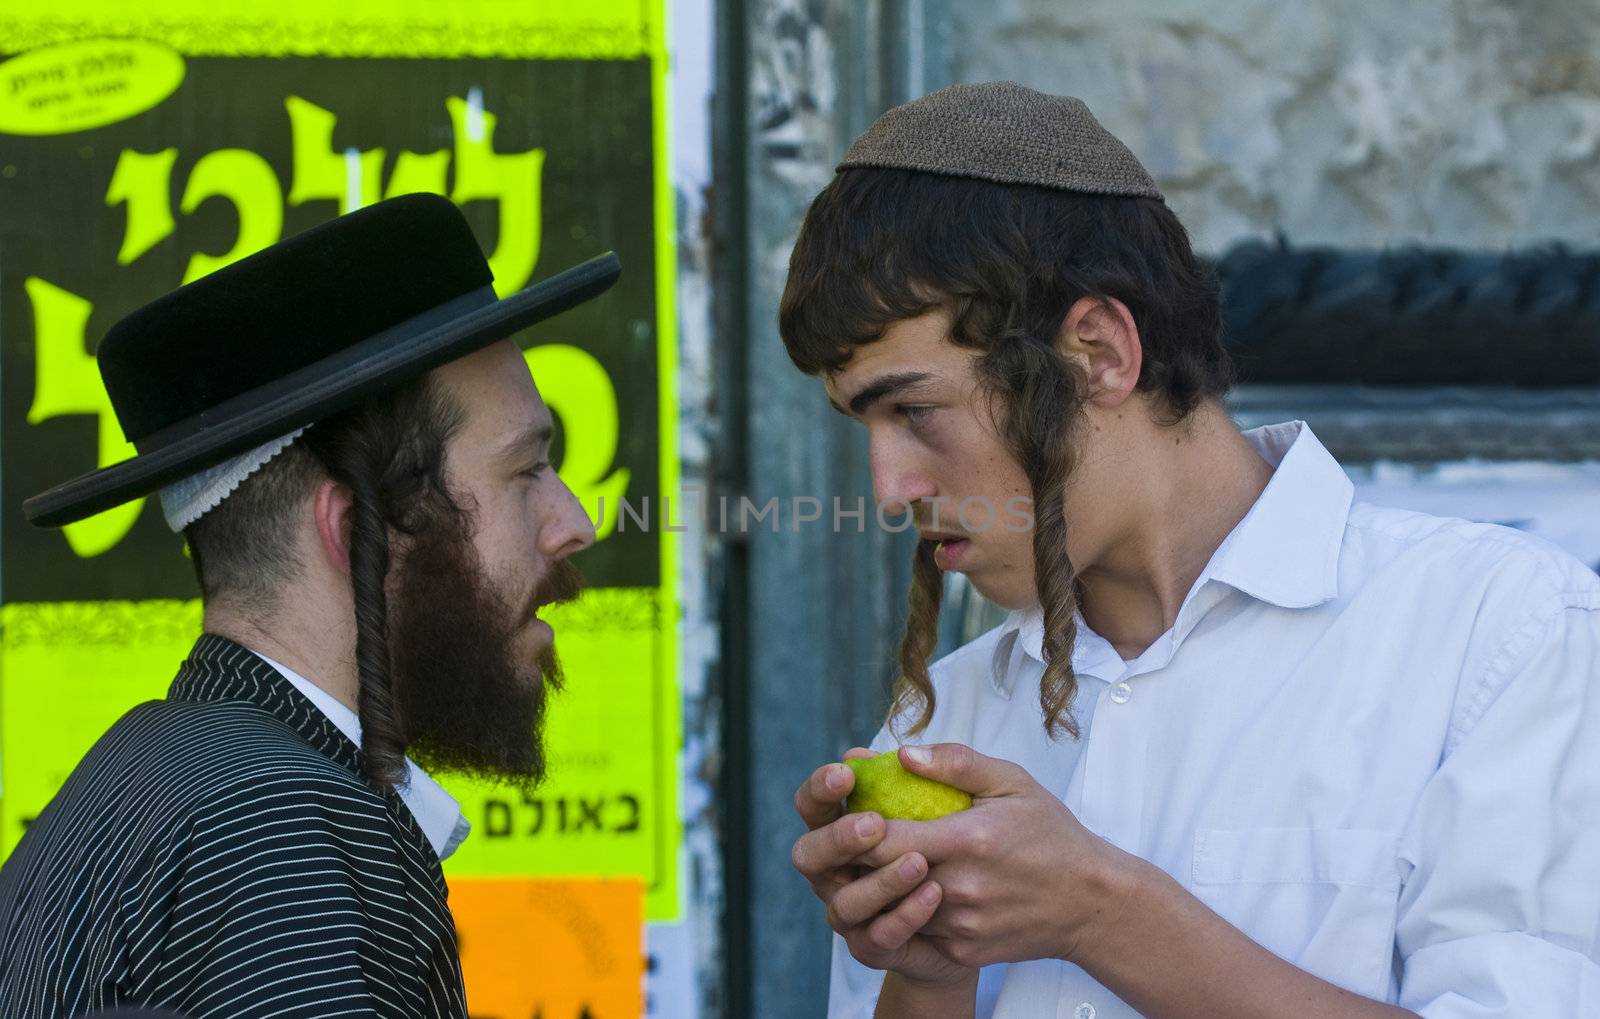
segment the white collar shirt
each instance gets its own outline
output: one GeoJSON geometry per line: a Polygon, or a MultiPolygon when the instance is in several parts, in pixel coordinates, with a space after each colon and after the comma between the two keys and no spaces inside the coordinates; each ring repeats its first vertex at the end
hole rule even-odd
{"type": "MultiPolygon", "coordinates": [[[[406,778],[397,788],[403,802],[410,811],[436,854],[441,861],[453,854],[470,832],[471,827],[457,801],[408,756],[405,760],[406,778]]],[[[251,651],[279,672],[348,738],[359,747],[362,743],[360,718],[345,705],[322,688],[286,666],[258,651],[251,651]]]]}
{"type": "MultiPolygon", "coordinates": [[[[933,666],[936,711],[920,743],[957,742],[1022,765],[1090,830],[1165,870],[1214,911],[1282,958],[1346,989],[1439,1019],[1600,1015],[1600,579],[1573,558],[1531,537],[1507,529],[1353,503],[1350,480],[1302,422],[1245,433],[1275,472],[1257,502],[1217,550],[1182,604],[1173,627],[1131,662],[1080,621],[1074,655],[1081,740],[1046,738],[1039,705],[1042,622],[1038,609],[1020,613],[933,666]]],[[[979,1017],[1120,1019],[1138,1014],[1080,968],[1061,960],[987,966],[979,976],[979,1017]]],[[[883,975],[857,963],[834,938],[829,1016],[871,1016],[883,975]]],[[[873,747],[888,750],[897,743],[885,726],[873,747]]]]}

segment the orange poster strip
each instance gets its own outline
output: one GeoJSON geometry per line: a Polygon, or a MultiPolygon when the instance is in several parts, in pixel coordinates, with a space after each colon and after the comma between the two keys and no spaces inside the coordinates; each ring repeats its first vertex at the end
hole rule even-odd
{"type": "Polygon", "coordinates": [[[636,1019],[644,1012],[644,886],[641,880],[571,880],[451,877],[449,902],[456,922],[470,1015],[475,1019],[636,1019]]]}

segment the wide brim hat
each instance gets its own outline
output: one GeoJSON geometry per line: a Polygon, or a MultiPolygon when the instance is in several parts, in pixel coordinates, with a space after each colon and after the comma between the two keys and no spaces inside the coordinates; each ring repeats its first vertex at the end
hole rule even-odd
{"type": "Polygon", "coordinates": [[[26,518],[36,526],[59,527],[142,496],[330,416],[601,294],[614,284],[622,271],[614,253],[603,254],[502,298],[496,296],[488,263],[458,207],[440,196],[417,194],[393,198],[326,222],[169,293],[118,321],[103,338],[96,355],[113,409],[137,456],[69,480],[23,502],[26,518]]]}

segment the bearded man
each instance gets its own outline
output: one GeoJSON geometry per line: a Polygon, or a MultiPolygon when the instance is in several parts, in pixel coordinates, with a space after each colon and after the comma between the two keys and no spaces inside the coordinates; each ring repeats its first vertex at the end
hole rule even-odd
{"type": "Polygon", "coordinates": [[[1355,504],[1345,473],[1302,422],[1239,433],[1220,402],[1229,384],[1216,285],[1144,167],[1076,101],[1000,84],[948,88],[885,114],[857,141],[808,213],[792,257],[780,328],[789,353],[868,434],[877,499],[916,512],[920,533],[896,705],[873,749],[897,751],[905,768],[973,793],[974,807],[925,823],[840,812],[853,776],[839,763],[819,767],[795,797],[808,829],[793,849],[835,932],[831,1016],[1179,1017],[1582,1016],[1600,1011],[1600,687],[1600,579],[1557,549],[1502,528],[1355,504]],[[943,572],[958,571],[1012,617],[928,669],[943,572]],[[1019,495],[1033,500],[1033,527],[982,526],[1019,495]]]}
{"type": "Polygon", "coordinates": [[[96,353],[115,411],[139,456],[61,485],[25,504],[32,521],[54,527],[158,489],[168,524],[185,534],[204,600],[204,630],[163,701],[134,707],[93,747],[0,871],[0,1013],[11,1019],[64,1017],[125,1004],[160,1006],[194,1017],[467,1016],[456,942],[440,863],[468,833],[459,807],[423,768],[453,769],[531,787],[544,773],[539,738],[546,688],[560,685],[552,631],[537,612],[576,595],[581,582],[568,557],[595,541],[589,518],[548,463],[553,424],[512,334],[608,289],[620,271],[609,254],[497,301],[487,263],[459,210],[442,197],[397,197],[324,224],[171,293],[117,323],[96,353]]]}

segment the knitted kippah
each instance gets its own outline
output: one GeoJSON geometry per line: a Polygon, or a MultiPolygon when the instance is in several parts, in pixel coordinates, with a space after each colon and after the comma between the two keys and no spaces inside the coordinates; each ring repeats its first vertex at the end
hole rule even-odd
{"type": "Polygon", "coordinates": [[[300,428],[219,464],[173,483],[160,490],[160,500],[166,521],[173,532],[180,532],[219,505],[247,479],[287,448],[306,428],[300,428]]]}
{"type": "Polygon", "coordinates": [[[1050,95],[1008,82],[950,86],[885,112],[852,145],[837,168],[866,167],[894,168],[1097,194],[1163,198],[1153,179],[1129,149],[1101,126],[1081,100],[1050,95]]]}

